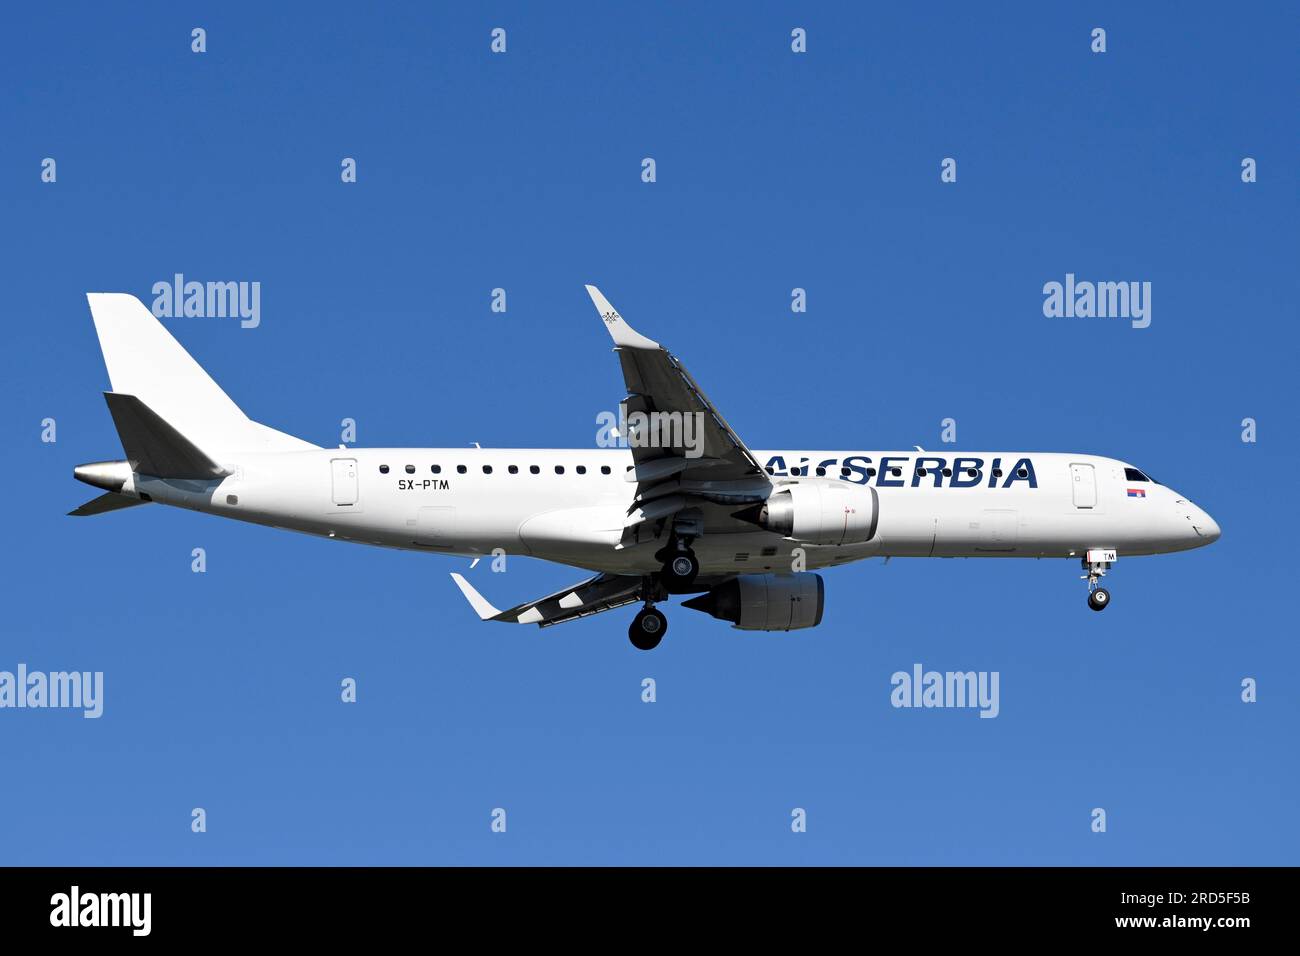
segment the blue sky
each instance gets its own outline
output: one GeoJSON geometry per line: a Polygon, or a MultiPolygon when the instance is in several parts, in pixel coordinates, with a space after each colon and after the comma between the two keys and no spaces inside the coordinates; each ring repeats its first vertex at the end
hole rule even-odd
{"type": "MultiPolygon", "coordinates": [[[[1296,13],[1288,5],[1132,4],[604,4],[184,5],[15,7],[0,38],[0,176],[9,345],[0,357],[9,499],[0,668],[103,670],[106,713],[97,721],[60,711],[0,711],[0,862],[14,864],[784,864],[1283,864],[1297,861],[1294,546],[1296,450],[1296,13]],[[637,328],[674,349],[751,448],[889,449],[938,444],[941,418],[958,420],[958,448],[1094,452],[1134,461],[1211,511],[1224,538],[1198,553],[1120,561],[1109,579],[1115,606],[1094,615],[1072,562],[874,561],[829,572],[824,625],[793,634],[745,635],[695,612],[673,608],[665,644],[647,656],[627,644],[628,609],[547,631],[479,625],[446,575],[466,561],[351,547],[155,507],[81,521],[63,515],[92,493],[71,478],[74,464],[121,454],[101,393],[108,385],[83,293],[149,290],[178,271],[193,279],[260,281],[262,325],[198,318],[170,320],[175,335],[252,417],[327,446],[351,416],[361,445],[587,447],[623,392],[615,356],[581,286],[595,281],[637,328]],[[889,676],[913,665],[1001,673],[1001,715],[891,709],[889,676]],[[1153,324],[1043,317],[1041,286],[1065,277],[1152,282],[1153,324]],[[357,679],[359,703],[339,703],[339,681],[357,679]],[[1259,680],[1258,704],[1239,701],[1242,678],[1259,680]],[[1089,832],[1091,808],[1107,809],[1108,833],[1089,832]],[[507,29],[507,54],[488,52],[493,27],[507,29]],[[808,313],[790,312],[791,288],[807,288],[808,313]],[[208,833],[190,833],[191,808],[207,809],[208,833]],[[492,808],[508,810],[507,834],[489,832],[492,808]],[[808,810],[808,833],[790,832],[791,808],[808,810]],[[341,158],[357,159],[358,182],[340,183],[341,158]],[[792,28],[807,29],[808,54],[790,52],[792,28]],[[208,53],[189,51],[194,26],[207,28],[208,53]],[[957,183],[939,182],[943,157],[958,160],[957,183]],[[507,314],[488,310],[493,287],[508,292],[507,314]],[[1089,52],[1094,26],[1107,29],[1107,53],[1089,52]],[[1258,160],[1258,183],[1240,182],[1245,156],[1258,160]],[[642,158],[657,160],[657,183],[640,182],[642,158]],[[190,572],[192,548],[207,550],[207,573],[190,572]],[[1239,439],[1246,416],[1258,420],[1258,443],[1239,439]],[[645,676],[657,679],[658,702],[640,702],[645,676]],[[42,158],[57,160],[57,182],[40,182],[42,158]],[[40,442],[45,417],[57,419],[57,443],[40,442]]],[[[516,558],[502,575],[481,564],[470,579],[502,606],[575,582],[582,573],[516,558]]]]}

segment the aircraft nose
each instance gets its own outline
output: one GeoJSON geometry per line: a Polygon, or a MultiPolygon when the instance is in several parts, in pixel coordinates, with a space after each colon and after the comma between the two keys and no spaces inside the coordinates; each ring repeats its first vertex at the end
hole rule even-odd
{"type": "Polygon", "coordinates": [[[1199,508],[1194,508],[1192,518],[1193,527],[1198,535],[1207,543],[1211,543],[1219,539],[1221,532],[1219,525],[1207,512],[1199,508]]]}

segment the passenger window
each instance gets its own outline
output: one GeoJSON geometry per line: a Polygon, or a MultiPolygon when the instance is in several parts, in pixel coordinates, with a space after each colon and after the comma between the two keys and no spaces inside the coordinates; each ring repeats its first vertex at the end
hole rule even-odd
{"type": "Polygon", "coordinates": [[[468,468],[464,465],[457,465],[457,474],[465,474],[468,468]]]}
{"type": "Polygon", "coordinates": [[[1000,478],[1003,476],[1003,472],[1001,468],[996,468],[992,470],[992,474],[994,478],[1000,478]]]}
{"type": "Polygon", "coordinates": [[[851,469],[847,467],[842,466],[840,470],[841,477],[849,477],[851,473],[851,469]]]}
{"type": "Polygon", "coordinates": [[[441,474],[441,467],[438,463],[431,466],[431,473],[436,474],[441,474]]]}
{"type": "Polygon", "coordinates": [[[508,472],[513,475],[518,473],[518,466],[514,465],[510,465],[508,468],[508,472]]]}
{"type": "Polygon", "coordinates": [[[952,477],[952,468],[945,468],[941,471],[944,477],[952,477]]]}
{"type": "Polygon", "coordinates": [[[609,466],[601,466],[601,473],[604,475],[608,475],[612,472],[609,466]]]}
{"type": "Polygon", "coordinates": [[[489,475],[492,474],[493,468],[489,465],[484,465],[482,470],[485,475],[489,475]]]}
{"type": "Polygon", "coordinates": [[[826,469],[820,466],[816,468],[816,475],[819,477],[824,477],[826,474],[826,469]]]}
{"type": "Polygon", "coordinates": [[[415,466],[411,464],[405,465],[405,472],[408,474],[415,474],[415,466]]]}
{"type": "Polygon", "coordinates": [[[379,466],[379,470],[381,474],[388,474],[390,469],[388,465],[384,464],[379,466]]]}
{"type": "Polygon", "coordinates": [[[584,465],[576,466],[576,472],[581,475],[586,473],[586,469],[584,465]]]}
{"type": "Polygon", "coordinates": [[[554,471],[555,469],[555,474],[559,475],[563,475],[565,470],[563,465],[556,465],[554,471]]]}
{"type": "Polygon", "coordinates": [[[540,473],[540,469],[539,466],[533,465],[529,468],[530,474],[536,475],[540,473]]]}

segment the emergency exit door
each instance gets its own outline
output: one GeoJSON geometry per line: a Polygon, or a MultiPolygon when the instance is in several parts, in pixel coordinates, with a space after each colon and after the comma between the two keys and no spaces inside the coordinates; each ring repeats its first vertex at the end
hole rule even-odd
{"type": "Polygon", "coordinates": [[[357,463],[355,459],[332,459],[332,467],[333,489],[333,503],[343,508],[356,504],[358,492],[358,476],[357,463]]]}
{"type": "Polygon", "coordinates": [[[1076,509],[1092,509],[1096,507],[1097,499],[1097,492],[1094,466],[1087,464],[1076,463],[1070,465],[1073,491],[1073,501],[1076,509]]]}

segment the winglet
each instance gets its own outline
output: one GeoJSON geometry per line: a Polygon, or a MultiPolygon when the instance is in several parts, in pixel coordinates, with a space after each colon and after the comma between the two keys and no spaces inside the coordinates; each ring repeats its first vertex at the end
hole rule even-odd
{"type": "Polygon", "coordinates": [[[649,339],[632,329],[597,288],[592,285],[586,285],[585,288],[605,323],[616,346],[645,349],[660,349],[659,343],[649,339]]]}
{"type": "Polygon", "coordinates": [[[460,574],[452,572],[450,575],[481,620],[490,620],[498,616],[501,612],[492,605],[460,574]]]}

